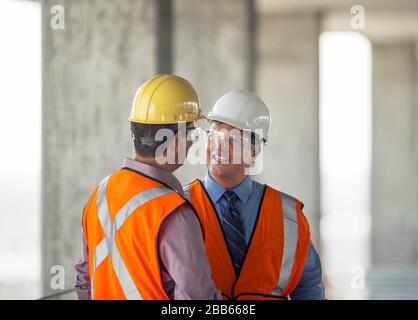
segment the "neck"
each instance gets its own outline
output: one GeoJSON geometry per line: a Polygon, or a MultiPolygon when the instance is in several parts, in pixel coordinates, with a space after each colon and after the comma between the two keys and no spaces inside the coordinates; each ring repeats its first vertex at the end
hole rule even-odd
{"type": "Polygon", "coordinates": [[[144,157],[137,154],[136,153],[134,160],[151,166],[159,168],[165,171],[167,171],[171,173],[175,171],[180,165],[176,164],[159,164],[154,157],[144,157]]]}
{"type": "Polygon", "coordinates": [[[211,174],[210,172],[211,177],[219,184],[226,189],[232,189],[239,185],[246,177],[244,174],[241,174],[233,176],[224,176],[226,177],[215,175],[217,174],[211,174]]]}

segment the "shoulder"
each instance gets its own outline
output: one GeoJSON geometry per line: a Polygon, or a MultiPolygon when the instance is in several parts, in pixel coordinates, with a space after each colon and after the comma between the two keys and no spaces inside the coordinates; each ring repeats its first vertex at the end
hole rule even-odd
{"type": "Polygon", "coordinates": [[[183,188],[183,193],[185,198],[186,198],[189,202],[191,198],[190,197],[190,184],[186,184],[188,185],[184,185],[183,188]]]}
{"type": "Polygon", "coordinates": [[[300,209],[303,209],[304,205],[304,204],[299,198],[295,196],[277,189],[272,187],[268,185],[266,185],[266,189],[268,188],[274,192],[278,193],[281,199],[282,203],[282,204],[286,204],[300,206],[300,209]]]}
{"type": "Polygon", "coordinates": [[[189,202],[191,199],[191,195],[190,197],[191,192],[191,188],[193,188],[198,185],[200,185],[200,181],[197,179],[193,181],[187,184],[186,184],[182,187],[183,189],[184,196],[189,202]]]}
{"type": "Polygon", "coordinates": [[[305,222],[306,218],[302,210],[305,205],[296,197],[287,193],[283,192],[268,185],[265,185],[265,196],[269,197],[270,201],[272,201],[277,205],[275,206],[280,206],[283,214],[283,218],[286,220],[291,221],[297,224],[302,221],[305,222]]]}
{"type": "Polygon", "coordinates": [[[163,232],[171,232],[178,235],[184,233],[184,230],[189,230],[187,231],[198,230],[200,233],[201,227],[200,222],[197,216],[189,203],[185,202],[174,210],[170,216],[168,216],[161,227],[163,232]]]}

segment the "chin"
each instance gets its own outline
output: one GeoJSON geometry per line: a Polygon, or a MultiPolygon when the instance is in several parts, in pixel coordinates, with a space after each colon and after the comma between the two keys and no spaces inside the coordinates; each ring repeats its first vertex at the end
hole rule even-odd
{"type": "Polygon", "coordinates": [[[232,174],[233,172],[233,166],[232,168],[230,164],[213,164],[209,166],[210,172],[210,173],[219,177],[226,177],[232,174]]]}

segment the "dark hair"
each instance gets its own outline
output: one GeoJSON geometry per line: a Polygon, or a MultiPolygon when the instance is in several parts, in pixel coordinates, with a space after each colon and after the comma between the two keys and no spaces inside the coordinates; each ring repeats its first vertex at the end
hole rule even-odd
{"type": "Polygon", "coordinates": [[[131,122],[131,131],[133,139],[135,151],[139,155],[150,157],[148,156],[154,157],[157,149],[160,145],[167,141],[167,137],[165,136],[162,141],[156,141],[155,137],[158,131],[162,129],[167,129],[171,130],[176,134],[178,130],[178,124],[149,124],[137,123],[131,122]]]}

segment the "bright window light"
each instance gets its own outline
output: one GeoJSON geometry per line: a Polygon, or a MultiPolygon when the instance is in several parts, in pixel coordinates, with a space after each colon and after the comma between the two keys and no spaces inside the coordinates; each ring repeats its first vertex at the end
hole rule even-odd
{"type": "Polygon", "coordinates": [[[41,4],[35,1],[0,0],[0,144],[1,148],[0,175],[0,299],[25,298],[33,299],[39,296],[40,268],[40,200],[41,136],[41,4]]]}
{"type": "Polygon", "coordinates": [[[321,206],[322,215],[320,223],[322,256],[329,298],[354,299],[367,298],[367,288],[365,288],[365,274],[369,266],[370,254],[370,183],[371,161],[371,44],[364,36],[354,32],[325,32],[320,37],[320,157],[321,183],[321,206]]]}

